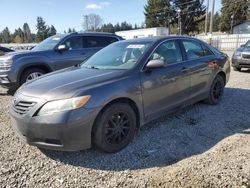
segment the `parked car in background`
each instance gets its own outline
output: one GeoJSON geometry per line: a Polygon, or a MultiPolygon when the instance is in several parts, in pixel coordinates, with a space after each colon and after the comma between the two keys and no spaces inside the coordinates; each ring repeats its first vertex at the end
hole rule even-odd
{"type": "Polygon", "coordinates": [[[242,68],[250,68],[250,40],[245,44],[243,45],[235,51],[232,57],[232,66],[235,71],[241,71],[242,68]]]}
{"type": "Polygon", "coordinates": [[[117,42],[99,51],[80,66],[62,70],[24,84],[16,93],[10,105],[10,112],[15,127],[19,135],[29,144],[44,148],[70,151],[86,149],[94,146],[106,152],[116,152],[127,146],[140,126],[156,118],[165,113],[205,99],[210,104],[218,104],[222,97],[225,84],[229,81],[230,65],[227,55],[220,52],[211,46],[199,40],[192,38],[175,36],[177,37],[150,38],[138,39],[117,42]]]}
{"type": "Polygon", "coordinates": [[[14,52],[14,50],[0,46],[0,56],[6,55],[5,54],[10,52],[14,52]]]}
{"type": "Polygon", "coordinates": [[[5,56],[0,57],[0,85],[12,89],[16,89],[21,85],[26,82],[34,79],[47,73],[72,66],[77,65],[81,63],[85,60],[104,47],[112,43],[123,39],[116,35],[108,33],[72,33],[70,34],[64,34],[56,35],[46,39],[29,51],[18,52],[5,55],[5,56]]]}

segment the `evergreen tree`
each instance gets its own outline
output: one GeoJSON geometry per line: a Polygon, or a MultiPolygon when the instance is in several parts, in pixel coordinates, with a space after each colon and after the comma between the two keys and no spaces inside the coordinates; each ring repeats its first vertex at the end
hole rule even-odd
{"type": "MultiPolygon", "coordinates": [[[[198,30],[198,26],[199,22],[202,22],[205,18],[205,12],[206,10],[204,4],[203,6],[204,0],[192,0],[194,1],[186,0],[173,0],[173,2],[176,11],[179,10],[180,12],[181,21],[182,25],[182,34],[189,34],[190,32],[194,32],[198,30]]],[[[175,23],[178,23],[178,18],[176,15],[175,23]]]]}
{"type": "MultiPolygon", "coordinates": [[[[214,16],[213,27],[213,32],[216,32],[221,31],[221,16],[219,12],[217,11],[214,16]]],[[[199,33],[203,33],[205,30],[205,20],[203,20],[199,23],[198,24],[198,28],[197,32],[199,33]]],[[[207,28],[209,28],[210,22],[211,12],[209,12],[208,15],[208,19],[207,28]]]]}
{"type": "Polygon", "coordinates": [[[236,0],[222,0],[221,19],[221,30],[224,31],[229,32],[231,28],[231,24],[236,25],[243,23],[247,20],[249,15],[248,8],[248,0],[237,0],[237,4],[235,1],[236,0]]]}
{"type": "Polygon", "coordinates": [[[32,35],[28,24],[26,23],[24,23],[23,28],[24,39],[23,39],[25,43],[29,43],[32,42],[32,35]]]}
{"type": "Polygon", "coordinates": [[[48,32],[48,27],[42,17],[37,17],[37,23],[36,27],[37,29],[36,42],[40,42],[47,38],[48,32]]]}
{"type": "Polygon", "coordinates": [[[56,35],[57,31],[53,25],[51,25],[48,30],[48,37],[55,35],[56,35]]]}
{"type": "Polygon", "coordinates": [[[146,27],[155,27],[166,26],[168,21],[173,14],[173,8],[171,5],[169,0],[148,0],[147,5],[143,8],[145,9],[144,12],[145,17],[146,27]]]}
{"type": "Polygon", "coordinates": [[[16,35],[13,42],[16,43],[23,43],[23,39],[18,35],[16,35]]]}
{"type": "Polygon", "coordinates": [[[2,43],[10,43],[11,41],[11,37],[10,32],[7,26],[2,32],[2,43]]]}

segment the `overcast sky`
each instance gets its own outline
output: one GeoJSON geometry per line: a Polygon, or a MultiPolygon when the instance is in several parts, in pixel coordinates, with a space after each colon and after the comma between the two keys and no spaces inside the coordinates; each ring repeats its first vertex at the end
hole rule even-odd
{"type": "MultiPolygon", "coordinates": [[[[35,27],[37,15],[43,17],[47,24],[49,25],[53,24],[56,28],[59,33],[61,33],[69,28],[69,27],[74,28],[78,31],[83,29],[81,24],[83,19],[83,14],[95,13],[100,15],[103,19],[104,23],[110,22],[114,24],[118,22],[126,21],[133,24],[137,24],[141,25],[144,20],[144,14],[143,14],[145,3],[146,5],[147,0],[70,0],[4,0],[0,0],[0,14],[1,12],[0,21],[0,31],[4,29],[7,25],[12,33],[15,28],[22,27],[23,23],[27,22],[31,28],[32,32],[36,32],[36,27],[35,27]]],[[[220,9],[220,0],[216,0],[216,10],[220,9]]]]}

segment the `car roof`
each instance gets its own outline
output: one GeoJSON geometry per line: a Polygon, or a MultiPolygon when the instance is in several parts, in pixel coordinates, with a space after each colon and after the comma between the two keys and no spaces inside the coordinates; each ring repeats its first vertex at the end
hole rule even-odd
{"type": "Polygon", "coordinates": [[[90,36],[88,35],[95,36],[113,36],[121,38],[123,38],[113,33],[101,32],[72,32],[74,33],[59,34],[54,35],[57,36],[63,37],[67,36],[76,35],[80,35],[85,36],[83,35],[90,36]]]}
{"type": "Polygon", "coordinates": [[[139,43],[148,42],[155,43],[163,41],[169,39],[190,39],[202,42],[202,41],[192,37],[188,36],[180,36],[174,35],[176,36],[165,36],[149,37],[141,38],[129,39],[121,42],[128,42],[139,43]]]}

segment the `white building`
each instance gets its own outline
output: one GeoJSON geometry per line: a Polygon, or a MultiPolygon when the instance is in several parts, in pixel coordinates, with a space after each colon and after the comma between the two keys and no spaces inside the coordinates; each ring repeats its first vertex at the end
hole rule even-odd
{"type": "Polygon", "coordinates": [[[235,26],[233,28],[233,34],[250,34],[250,20],[246,22],[235,26]]]}
{"type": "Polygon", "coordinates": [[[161,36],[165,36],[169,35],[169,31],[168,28],[162,27],[157,27],[155,28],[149,28],[133,30],[123,31],[116,32],[115,34],[124,38],[125,39],[130,39],[137,38],[148,37],[161,36]]]}

